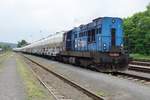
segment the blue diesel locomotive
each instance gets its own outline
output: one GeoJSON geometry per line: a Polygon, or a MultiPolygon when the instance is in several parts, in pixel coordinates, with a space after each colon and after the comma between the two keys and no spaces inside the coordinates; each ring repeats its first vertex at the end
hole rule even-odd
{"type": "Polygon", "coordinates": [[[93,67],[99,70],[99,71],[108,72],[116,71],[120,71],[124,70],[128,68],[128,55],[125,51],[123,45],[124,44],[123,37],[124,37],[123,30],[123,25],[122,27],[123,22],[122,19],[118,18],[106,17],[102,17],[104,18],[98,18],[94,20],[86,25],[80,25],[80,26],[69,31],[64,34],[64,41],[63,39],[64,45],[64,51],[60,52],[60,57],[63,61],[75,64],[77,64],[81,65],[85,67],[93,67]]]}
{"type": "Polygon", "coordinates": [[[53,59],[67,63],[79,65],[83,67],[94,68],[102,72],[112,72],[123,71],[127,69],[128,67],[128,54],[124,48],[124,42],[123,25],[122,27],[123,22],[122,19],[114,17],[99,17],[101,18],[94,19],[92,22],[85,25],[80,25],[80,26],[66,32],[63,32],[57,33],[42,40],[32,43],[31,44],[24,47],[15,49],[16,51],[20,51],[26,53],[49,57],[53,59]]]}

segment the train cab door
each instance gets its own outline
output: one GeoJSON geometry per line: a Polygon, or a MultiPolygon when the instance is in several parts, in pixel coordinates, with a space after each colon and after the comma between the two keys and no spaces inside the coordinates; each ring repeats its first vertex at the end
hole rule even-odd
{"type": "Polygon", "coordinates": [[[113,28],[111,30],[111,44],[112,48],[114,48],[116,44],[116,30],[117,29],[113,28]]]}

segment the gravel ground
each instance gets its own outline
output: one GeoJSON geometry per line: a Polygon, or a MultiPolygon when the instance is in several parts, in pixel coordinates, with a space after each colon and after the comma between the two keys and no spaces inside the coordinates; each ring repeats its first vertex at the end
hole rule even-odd
{"type": "Polygon", "coordinates": [[[43,81],[47,83],[50,87],[53,87],[56,91],[58,95],[63,96],[65,100],[72,100],[70,99],[75,100],[92,100],[92,99],[88,97],[88,96],[83,93],[79,91],[75,88],[69,85],[52,74],[39,67],[35,64],[34,64],[29,61],[25,60],[29,65],[35,72],[38,76],[40,76],[43,81]]]}
{"type": "Polygon", "coordinates": [[[22,81],[19,76],[17,72],[16,65],[16,60],[13,58],[15,58],[12,54],[9,58],[4,61],[1,67],[3,67],[1,72],[0,73],[0,100],[25,100],[25,95],[27,94],[25,94],[22,81]]]}
{"type": "Polygon", "coordinates": [[[89,89],[90,90],[94,91],[95,93],[100,94],[105,96],[110,100],[110,99],[113,100],[149,100],[150,96],[150,87],[140,85],[140,84],[124,79],[122,79],[109,75],[88,70],[77,67],[75,67],[71,65],[61,63],[54,61],[52,61],[37,57],[29,55],[27,56],[45,65],[50,69],[61,74],[70,79],[76,82],[77,82],[84,87],[89,89]]]}

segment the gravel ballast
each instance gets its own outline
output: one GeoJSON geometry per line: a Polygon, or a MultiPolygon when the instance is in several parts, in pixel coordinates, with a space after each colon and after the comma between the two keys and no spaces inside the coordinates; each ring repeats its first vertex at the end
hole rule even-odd
{"type": "Polygon", "coordinates": [[[52,88],[56,90],[54,91],[58,93],[56,94],[63,97],[63,99],[70,100],[92,100],[92,99],[80,91],[75,88],[71,86],[67,83],[66,83],[62,80],[58,78],[52,74],[43,69],[35,64],[31,62],[26,59],[25,58],[26,63],[30,64],[29,65],[34,71],[42,80],[44,82],[50,87],[54,87],[52,88]]]}
{"type": "Polygon", "coordinates": [[[49,60],[42,58],[37,57],[29,55],[25,55],[31,58],[48,67],[49,69],[61,74],[62,75],[69,79],[79,83],[79,84],[88,89],[95,92],[96,93],[104,96],[108,98],[108,99],[115,100],[149,100],[150,96],[149,94],[150,92],[150,87],[144,86],[141,85],[131,81],[125,79],[121,79],[110,75],[108,75],[101,73],[92,71],[85,69],[84,69],[70,65],[61,63],[54,61],[49,60]]]}

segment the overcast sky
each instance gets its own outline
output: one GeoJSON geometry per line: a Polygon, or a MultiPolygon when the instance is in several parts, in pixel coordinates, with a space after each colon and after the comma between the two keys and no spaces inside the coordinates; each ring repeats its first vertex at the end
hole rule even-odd
{"type": "Polygon", "coordinates": [[[30,42],[34,41],[49,35],[49,34],[60,31],[70,29],[81,24],[84,24],[89,22],[93,19],[104,16],[115,16],[123,18],[126,17],[130,16],[137,12],[144,11],[150,0],[0,0],[0,41],[7,42],[11,42],[15,43],[20,40],[24,39],[30,42]]]}

